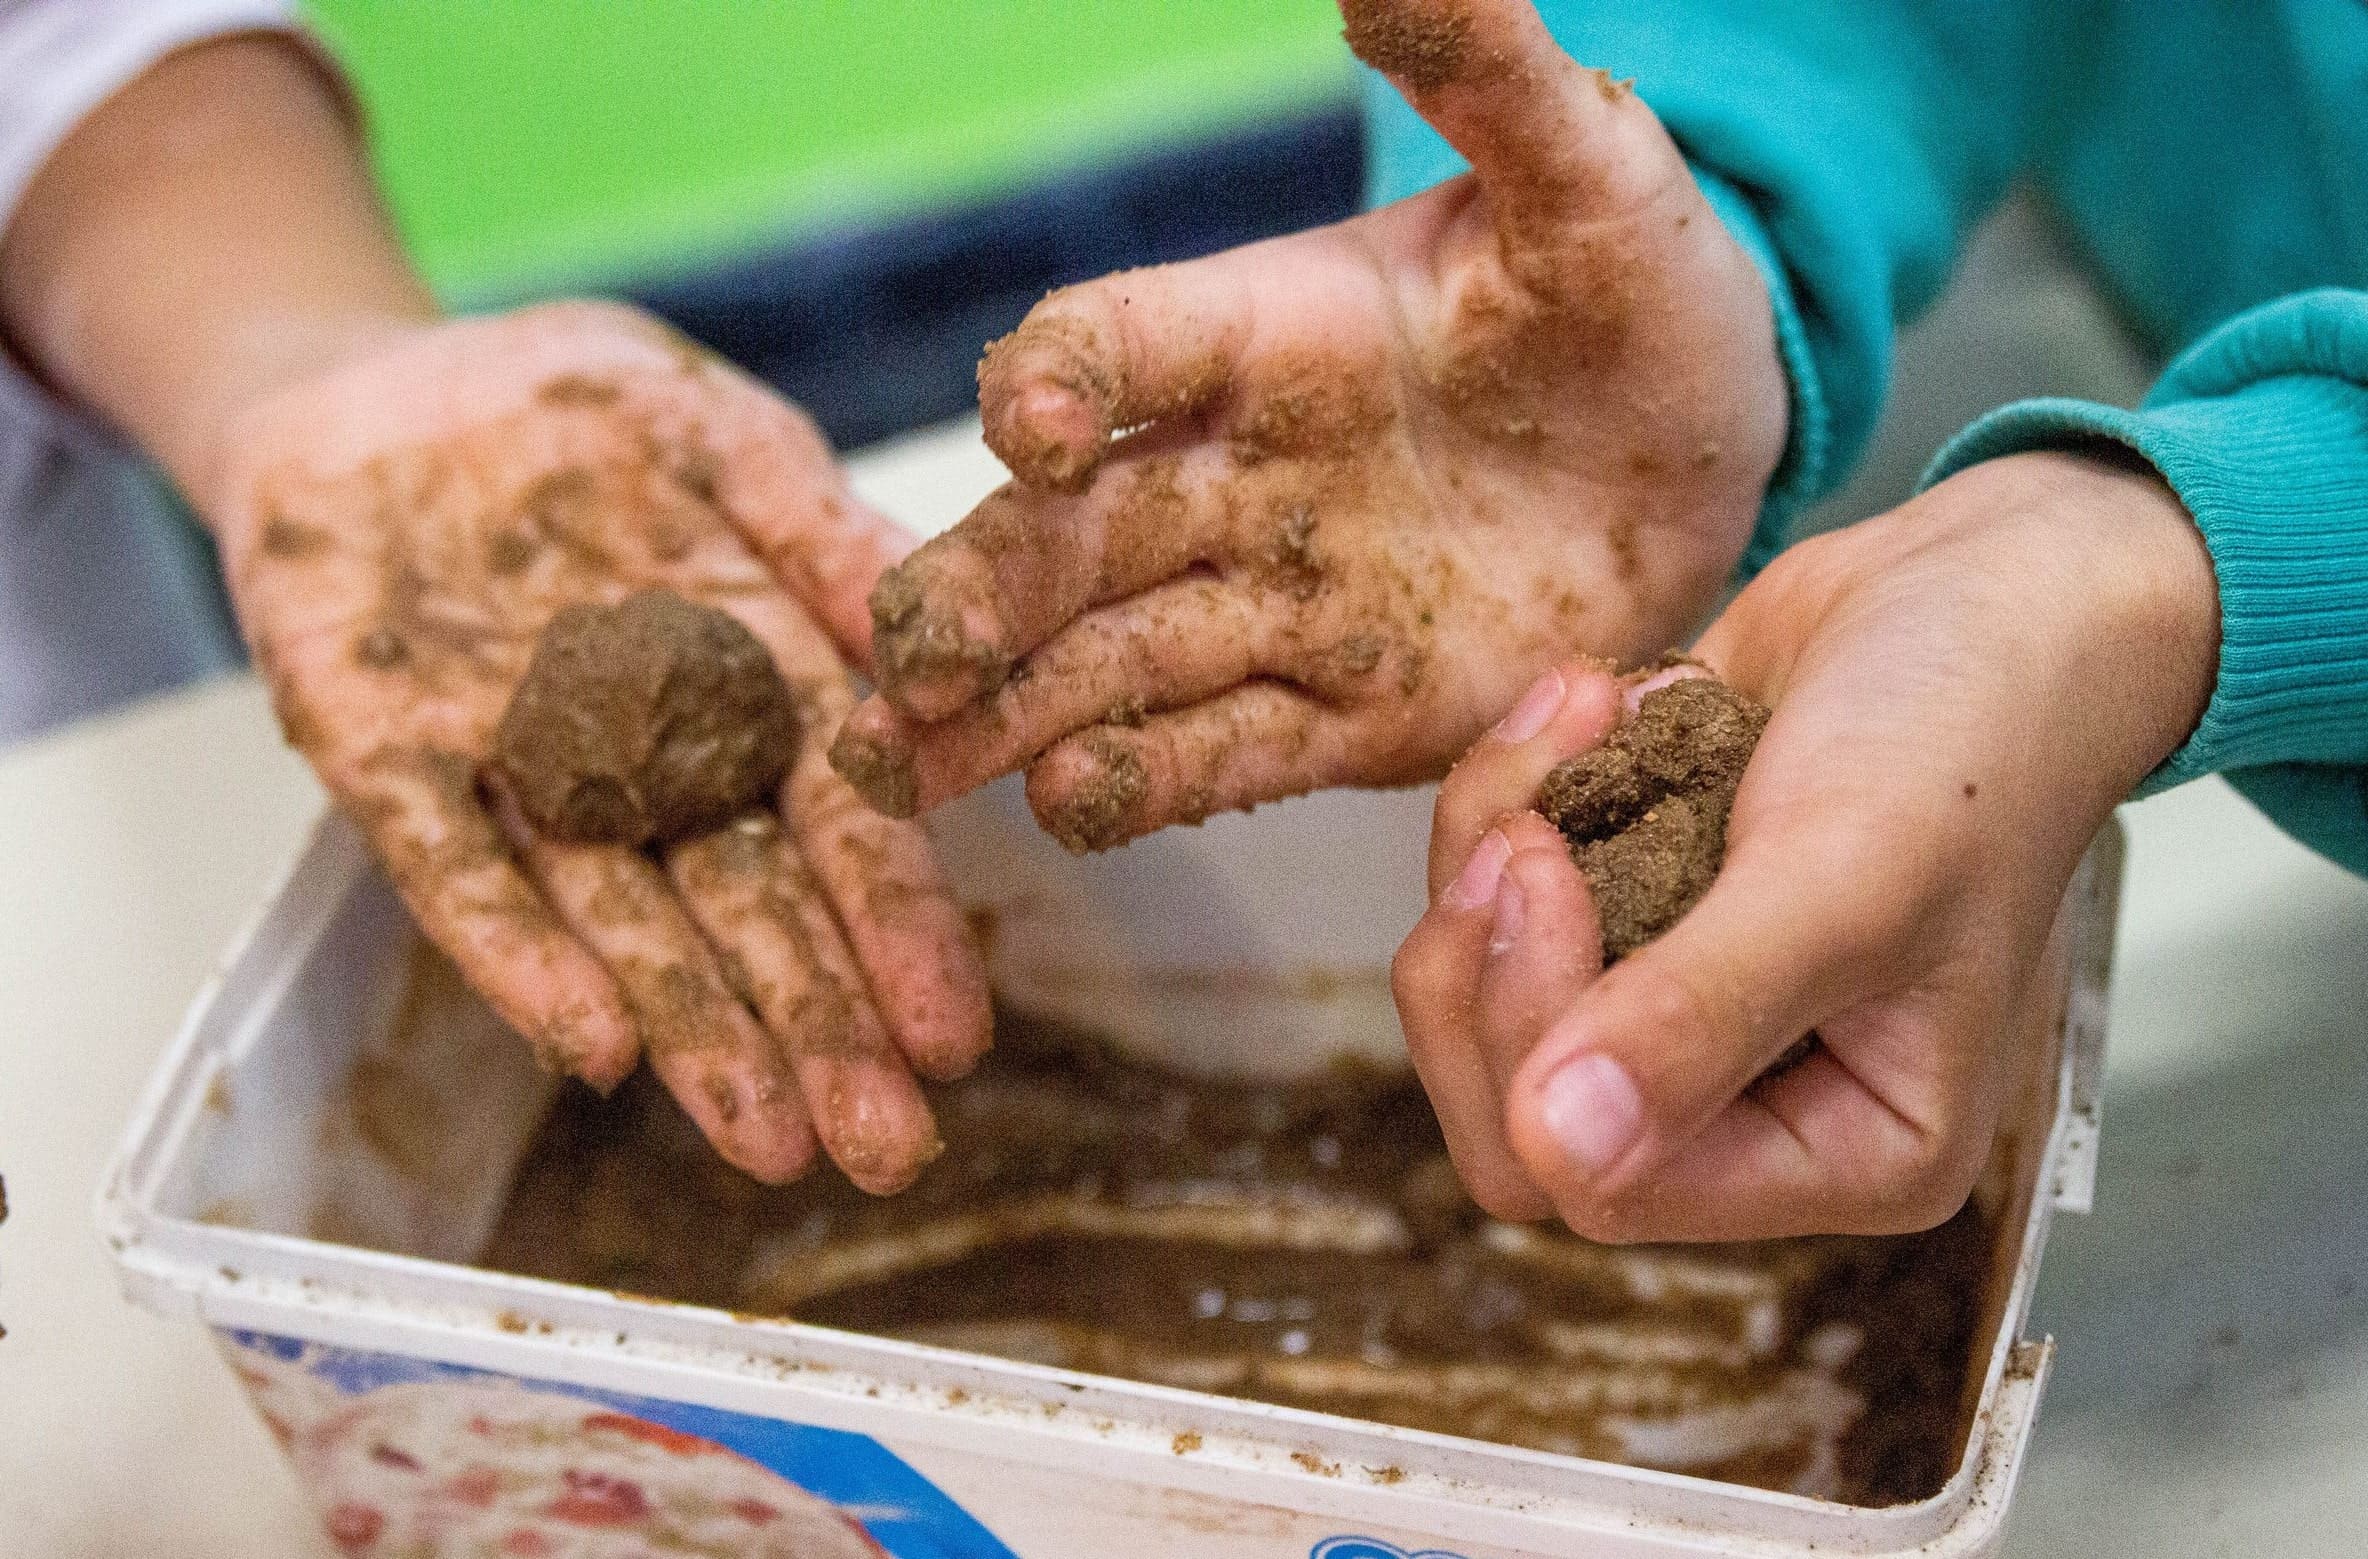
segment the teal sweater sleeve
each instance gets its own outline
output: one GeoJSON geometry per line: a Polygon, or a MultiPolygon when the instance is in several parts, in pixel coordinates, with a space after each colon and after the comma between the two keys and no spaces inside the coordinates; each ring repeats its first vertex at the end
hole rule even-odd
{"type": "MultiPolygon", "coordinates": [[[[2059,400],[2019,403],[1985,417],[1943,451],[1926,480],[2017,450],[2114,441],[2153,463],[2199,522],[2217,571],[2224,623],[2220,675],[2203,723],[2148,788],[2220,770],[2292,833],[2356,870],[2368,872],[2368,290],[2368,24],[2368,8],[2349,0],[2251,0],[2244,6],[2163,5],[2151,0],[1679,0],[1644,8],[1606,0],[1541,0],[1557,39],[1580,60],[1631,76],[1686,152],[1723,217],[1769,278],[1794,398],[1794,434],[1747,564],[1770,554],[1791,511],[1835,486],[1862,449],[1887,390],[1892,333],[1937,292],[1966,230],[2015,178],[2049,196],[2126,322],[2172,365],[2135,411],[2059,400]]],[[[1407,194],[1455,168],[1420,122],[1379,88],[1372,99],[1375,197],[1407,194]]]]}

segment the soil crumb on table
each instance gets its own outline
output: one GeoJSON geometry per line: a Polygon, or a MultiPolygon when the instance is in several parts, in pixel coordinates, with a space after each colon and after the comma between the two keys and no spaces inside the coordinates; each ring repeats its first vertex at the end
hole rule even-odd
{"type": "Polygon", "coordinates": [[[1990,1253],[1989,1219],[1971,1209],[1924,1236],[1783,1241],[1743,1246],[1605,1248],[1551,1228],[1493,1222],[1463,1195],[1426,1098],[1411,1078],[1354,1069],[1287,1086],[1201,1081],[1119,1060],[1085,1037],[1000,1014],[995,1048],[970,1078],[931,1090],[949,1150],[898,1197],[869,1198],[832,1170],[769,1189],[724,1165],[646,1073],[605,1102],[582,1088],[566,1090],[529,1149],[483,1263],[507,1272],[820,1324],[1567,1454],[1583,1455],[1877,1505],[1934,1493],[1955,1461],[1973,1329],[1990,1253]]]}
{"type": "Polygon", "coordinates": [[[578,604],[561,610],[546,628],[496,731],[496,762],[530,821],[556,839],[637,846],[701,833],[771,799],[795,751],[799,733],[795,701],[762,642],[732,615],[661,590],[644,590],[613,606],[578,604]]]}
{"type": "Polygon", "coordinates": [[[1601,915],[1606,961],[1624,957],[1675,923],[1706,892],[1724,857],[1727,819],[1748,761],[1769,718],[1769,710],[1713,677],[1677,680],[1645,696],[1636,714],[1595,749],[1567,760],[1549,774],[1540,792],[1537,809],[1564,834],[1601,915]]]}

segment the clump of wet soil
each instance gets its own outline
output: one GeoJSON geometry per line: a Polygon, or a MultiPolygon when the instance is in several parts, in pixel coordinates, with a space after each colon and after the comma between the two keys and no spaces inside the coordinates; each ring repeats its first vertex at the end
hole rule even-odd
{"type": "Polygon", "coordinates": [[[800,733],[796,703],[763,643],[732,615],[652,588],[614,605],[576,604],[559,611],[546,628],[496,731],[495,762],[530,821],[555,839],[639,846],[705,832],[770,799],[792,759],[800,733]]]}
{"type": "Polygon", "coordinates": [[[1728,1247],[1601,1247],[1557,1229],[1496,1223],[1464,1196],[1420,1085],[1398,1074],[1348,1068],[1287,1085],[1202,1080],[1121,1059],[1088,1037],[1001,1012],[993,1051],[969,1078],[930,1090],[950,1148],[902,1195],[873,1199],[827,1169],[786,1187],[763,1187],[722,1163],[646,1074],[607,1099],[567,1089],[533,1140],[482,1263],[506,1272],[826,1325],[1566,1454],[1603,1457],[1874,1505],[1925,1497],[1953,1467],[1993,1222],[1976,1208],[1923,1236],[1792,1240],[1728,1247]]]}
{"type": "Polygon", "coordinates": [[[1728,815],[1749,759],[1770,716],[1766,708],[1712,676],[1676,680],[1646,695],[1635,715],[1596,748],[1565,761],[1549,774],[1538,796],[1538,810],[1564,834],[1592,892],[1601,919],[1606,961],[1623,958],[1674,924],[1707,891],[1724,858],[1728,815]]]}
{"type": "Polygon", "coordinates": [[[1343,6],[1344,40],[1360,60],[1419,94],[1435,91],[1453,81],[1463,66],[1468,47],[1469,22],[1456,8],[1410,3],[1405,0],[1351,0],[1343,6]]]}

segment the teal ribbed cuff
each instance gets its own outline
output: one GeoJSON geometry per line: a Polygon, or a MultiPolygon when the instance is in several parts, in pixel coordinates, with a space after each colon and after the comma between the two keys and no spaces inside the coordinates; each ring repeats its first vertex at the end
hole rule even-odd
{"type": "Polygon", "coordinates": [[[1790,388],[1787,445],[1764,495],[1759,517],[1740,564],[1745,578],[1756,573],[1788,543],[1793,518],[1828,490],[1833,441],[1831,412],[1812,345],[1801,314],[1795,283],[1759,213],[1743,190],[1697,163],[1692,165],[1695,179],[1713,210],[1759,271],[1770,297],[1778,349],[1790,388]]]}
{"type": "Polygon", "coordinates": [[[2308,842],[2348,864],[2368,864],[2368,813],[2358,808],[2359,765],[2368,760],[2368,293],[2329,290],[2298,295],[2241,315],[2182,354],[2137,412],[2064,399],[2022,402],[1986,415],[1952,441],[1925,475],[1927,485],[1983,459],[2101,439],[2128,447],[2151,463],[2194,516],[2214,562],[2223,614],[2218,681],[2195,733],[2143,784],[2142,795],[2212,772],[2300,767],[2304,772],[2254,777],[2266,810],[2308,842]]]}

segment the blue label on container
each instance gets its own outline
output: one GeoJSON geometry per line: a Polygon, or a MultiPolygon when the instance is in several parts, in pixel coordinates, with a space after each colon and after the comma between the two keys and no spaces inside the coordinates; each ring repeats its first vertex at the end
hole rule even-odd
{"type": "MultiPolygon", "coordinates": [[[[1017,1559],[970,1514],[878,1442],[862,1435],[558,1382],[528,1380],[396,1354],[330,1347],[263,1333],[227,1330],[233,1363],[323,1511],[332,1538],[347,1555],[460,1552],[523,1556],[709,1552],[822,1559],[1017,1559]]],[[[1325,1559],[1364,1559],[1397,1549],[1326,1551],[1325,1559]]]]}
{"type": "Polygon", "coordinates": [[[1389,1542],[1364,1536],[1342,1535],[1321,1540],[1311,1551],[1310,1559],[1464,1559],[1464,1557],[1444,1550],[1430,1549],[1411,1551],[1389,1542]]]}

